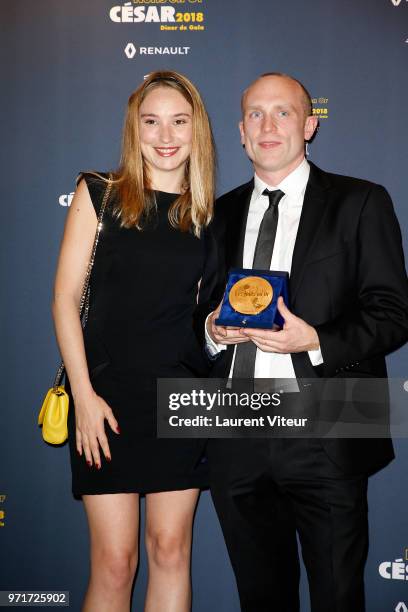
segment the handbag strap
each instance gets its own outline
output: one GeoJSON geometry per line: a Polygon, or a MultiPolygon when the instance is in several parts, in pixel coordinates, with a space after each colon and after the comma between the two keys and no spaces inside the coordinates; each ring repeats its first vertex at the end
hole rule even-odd
{"type": "MultiPolygon", "coordinates": [[[[110,195],[113,183],[111,174],[109,174],[108,183],[106,187],[97,220],[97,226],[91,253],[90,261],[89,261],[79,304],[79,314],[81,321],[82,328],[84,328],[88,318],[90,290],[90,278],[94,263],[97,246],[99,241],[100,233],[102,229],[102,223],[103,217],[110,195]]],[[[61,379],[65,370],[65,366],[62,360],[56,374],[53,385],[54,392],[58,393],[57,388],[60,384],[61,379]]]]}

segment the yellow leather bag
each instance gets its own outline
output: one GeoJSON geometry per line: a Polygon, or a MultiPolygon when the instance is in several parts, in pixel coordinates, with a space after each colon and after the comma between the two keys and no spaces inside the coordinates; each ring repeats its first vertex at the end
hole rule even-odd
{"type": "MultiPolygon", "coordinates": [[[[69,405],[69,397],[65,390],[64,385],[60,384],[65,368],[64,364],[62,361],[56,374],[53,386],[48,391],[42,405],[38,418],[38,425],[42,425],[42,435],[44,440],[51,444],[61,444],[65,442],[68,436],[67,422],[69,405]]],[[[80,301],[79,312],[82,326],[84,329],[88,317],[90,290],[89,284],[102,224],[103,215],[107,204],[112,186],[112,179],[110,175],[106,188],[98,217],[97,227],[92,249],[91,257],[88,266],[80,301]]]]}
{"type": "Polygon", "coordinates": [[[67,423],[69,403],[69,397],[65,390],[63,385],[56,387],[56,389],[50,388],[47,393],[38,417],[38,425],[42,425],[42,434],[45,441],[51,444],[62,444],[68,437],[67,423]]]}

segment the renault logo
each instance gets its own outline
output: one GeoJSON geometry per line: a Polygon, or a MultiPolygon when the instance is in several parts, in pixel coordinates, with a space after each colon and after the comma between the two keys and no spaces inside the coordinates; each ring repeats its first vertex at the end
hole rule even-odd
{"type": "Polygon", "coordinates": [[[128,43],[125,48],[124,51],[126,55],[129,59],[131,59],[135,56],[136,52],[136,49],[133,43],[128,43]]]}

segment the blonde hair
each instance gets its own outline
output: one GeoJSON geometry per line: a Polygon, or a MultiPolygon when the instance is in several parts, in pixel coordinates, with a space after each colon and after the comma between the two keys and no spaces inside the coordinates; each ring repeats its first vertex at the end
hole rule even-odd
{"type": "Polygon", "coordinates": [[[213,138],[209,119],[199,92],[189,79],[174,71],[157,71],[149,74],[142,84],[130,95],[124,126],[120,166],[114,176],[117,198],[115,213],[120,219],[122,227],[135,227],[142,230],[142,222],[156,206],[146,164],[142,156],[139,133],[139,113],[142,102],[151,91],[160,87],[168,87],[180,92],[192,108],[192,139],[191,154],[185,165],[185,173],[183,191],[168,210],[169,221],[172,226],[182,231],[188,231],[192,229],[195,235],[199,236],[202,228],[208,224],[213,215],[215,154],[213,138]]]}

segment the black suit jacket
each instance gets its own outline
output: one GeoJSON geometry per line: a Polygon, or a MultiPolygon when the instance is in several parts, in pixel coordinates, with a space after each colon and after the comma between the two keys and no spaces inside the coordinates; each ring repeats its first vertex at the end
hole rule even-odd
{"type": "MultiPolygon", "coordinates": [[[[293,256],[289,287],[291,311],[317,329],[324,363],[313,368],[307,353],[291,354],[293,365],[297,378],[326,377],[386,377],[385,355],[403,345],[408,340],[408,285],[404,262],[400,229],[389,195],[383,187],[366,181],[324,172],[312,164],[304,201],[293,256]]],[[[220,251],[223,270],[213,301],[221,299],[228,269],[236,266],[241,268],[247,215],[253,188],[253,180],[220,197],[217,202],[214,229],[220,251]]],[[[394,457],[391,439],[326,439],[321,441],[329,457],[347,473],[372,473],[384,466],[394,457]]],[[[232,346],[214,362],[213,376],[228,376],[233,354],[232,346]]]]}

